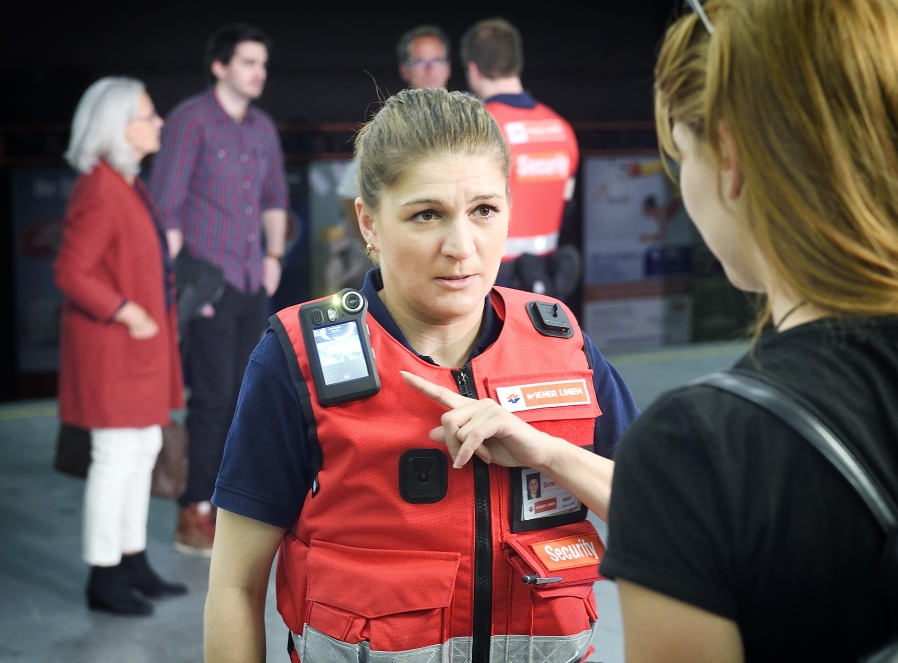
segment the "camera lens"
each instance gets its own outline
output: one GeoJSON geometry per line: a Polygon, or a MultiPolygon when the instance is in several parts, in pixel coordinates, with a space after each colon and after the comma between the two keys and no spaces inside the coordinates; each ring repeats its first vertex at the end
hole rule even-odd
{"type": "Polygon", "coordinates": [[[347,292],[342,299],[342,305],[345,310],[350,313],[358,312],[363,307],[363,300],[361,295],[356,292],[347,292]]]}

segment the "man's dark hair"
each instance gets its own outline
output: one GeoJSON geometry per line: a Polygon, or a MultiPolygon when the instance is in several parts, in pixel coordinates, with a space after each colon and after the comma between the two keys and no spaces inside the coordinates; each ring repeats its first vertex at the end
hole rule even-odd
{"type": "Polygon", "coordinates": [[[257,42],[262,44],[271,52],[271,41],[267,34],[260,29],[247,24],[233,23],[224,26],[216,30],[207,41],[205,55],[205,66],[207,74],[209,74],[212,63],[217,61],[227,66],[234,55],[237,44],[247,41],[257,42]]]}
{"type": "Polygon", "coordinates": [[[461,58],[466,67],[469,62],[474,62],[484,77],[491,79],[519,76],[523,69],[524,61],[521,36],[517,28],[504,18],[492,18],[480,21],[467,30],[461,39],[461,58]]]}
{"type": "Polygon", "coordinates": [[[446,53],[447,60],[450,56],[450,42],[448,37],[444,31],[439,27],[435,25],[426,24],[417,26],[409,30],[400,37],[396,47],[397,59],[400,64],[404,63],[410,58],[411,52],[411,42],[415,39],[428,36],[438,39],[443,43],[446,53]]]}

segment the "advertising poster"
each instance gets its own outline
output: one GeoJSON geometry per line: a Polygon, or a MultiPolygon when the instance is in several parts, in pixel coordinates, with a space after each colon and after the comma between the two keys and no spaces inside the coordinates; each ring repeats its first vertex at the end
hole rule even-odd
{"type": "Polygon", "coordinates": [[[370,264],[364,254],[364,249],[357,227],[357,220],[348,216],[336,193],[336,189],[348,165],[348,160],[334,161],[314,161],[310,163],[308,172],[310,229],[312,297],[328,296],[346,287],[360,288],[370,264]]]}
{"type": "Polygon", "coordinates": [[[602,349],[646,348],[675,343],[685,343],[691,340],[692,301],[691,296],[692,250],[697,234],[682,205],[677,191],[665,174],[659,158],[635,156],[631,157],[593,157],[585,159],[583,173],[584,219],[584,282],[583,323],[592,340],[602,349]]]}
{"type": "Polygon", "coordinates": [[[13,237],[16,329],[17,335],[16,350],[18,373],[23,374],[58,370],[59,319],[63,296],[55,286],[53,265],[62,240],[62,224],[68,197],[77,175],[68,167],[18,167],[12,171],[13,237]]]}

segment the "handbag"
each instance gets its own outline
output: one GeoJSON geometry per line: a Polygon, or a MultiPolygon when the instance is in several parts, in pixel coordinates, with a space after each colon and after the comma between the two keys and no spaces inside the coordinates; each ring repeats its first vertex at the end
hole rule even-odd
{"type": "Polygon", "coordinates": [[[178,325],[179,337],[182,341],[186,339],[189,323],[200,316],[201,309],[207,304],[215,304],[220,298],[224,290],[224,280],[222,270],[216,266],[199,259],[190,254],[184,246],[175,259],[174,265],[176,288],[176,299],[178,310],[178,325]]]}
{"type": "Polygon", "coordinates": [[[189,440],[186,428],[179,423],[174,422],[162,428],[163,443],[155,464],[152,475],[151,494],[159,497],[176,499],[182,495],[186,489],[188,474],[188,456],[189,440]]]}
{"type": "MultiPolygon", "coordinates": [[[[187,482],[187,469],[189,440],[186,428],[177,422],[173,422],[167,426],[162,426],[162,446],[152,473],[151,495],[165,498],[177,498],[185,491],[187,482]]],[[[58,472],[81,478],[86,478],[91,458],[91,435],[90,430],[62,423],[59,430],[53,466],[58,472]]]]}
{"type": "Polygon", "coordinates": [[[81,478],[86,478],[91,456],[91,435],[89,430],[61,423],[57,438],[56,451],[53,466],[58,472],[81,478]]]}
{"type": "MultiPolygon", "coordinates": [[[[709,386],[732,393],[755,404],[771,413],[809,442],[852,486],[867,506],[885,533],[886,539],[881,566],[882,584],[890,600],[893,621],[898,611],[898,508],[890,495],[881,488],[877,479],[831,429],[814,414],[797,394],[789,393],[755,377],[734,369],[702,377],[689,384],[709,386]]],[[[898,663],[898,637],[878,650],[859,659],[860,663],[898,663]]]]}

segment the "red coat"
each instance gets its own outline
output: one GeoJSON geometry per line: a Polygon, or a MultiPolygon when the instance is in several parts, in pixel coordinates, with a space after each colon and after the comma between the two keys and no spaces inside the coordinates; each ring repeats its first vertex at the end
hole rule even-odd
{"type": "MultiPolygon", "coordinates": [[[[165,275],[161,241],[155,224],[139,193],[118,173],[101,160],[90,174],[79,177],[72,191],[64,224],[63,241],[55,266],[57,287],[66,295],[62,313],[59,403],[61,421],[86,428],[143,427],[170,422],[170,409],[183,407],[183,389],[177,338],[176,308],[166,310],[165,275]],[[161,328],[157,335],[144,341],[131,338],[125,325],[111,320],[126,299],[142,306],[161,328]]],[[[144,186],[136,179],[135,186],[144,186]]]]}

